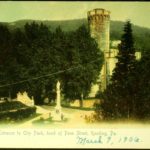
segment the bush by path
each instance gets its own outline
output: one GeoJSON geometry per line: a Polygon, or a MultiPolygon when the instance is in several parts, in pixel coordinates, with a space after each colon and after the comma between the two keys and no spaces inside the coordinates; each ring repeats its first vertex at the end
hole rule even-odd
{"type": "Polygon", "coordinates": [[[36,108],[35,106],[31,107],[29,107],[25,105],[18,101],[13,101],[11,102],[6,102],[0,103],[0,119],[1,121],[6,120],[21,120],[25,118],[29,117],[35,114],[36,112],[36,108]]]}

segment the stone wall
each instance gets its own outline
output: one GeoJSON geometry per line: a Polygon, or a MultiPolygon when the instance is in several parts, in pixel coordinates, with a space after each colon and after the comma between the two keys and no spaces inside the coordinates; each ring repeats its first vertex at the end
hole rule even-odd
{"type": "Polygon", "coordinates": [[[29,96],[28,96],[27,92],[22,92],[24,93],[18,92],[17,95],[17,100],[28,106],[34,106],[34,101],[33,96],[31,100],[29,96]]]}

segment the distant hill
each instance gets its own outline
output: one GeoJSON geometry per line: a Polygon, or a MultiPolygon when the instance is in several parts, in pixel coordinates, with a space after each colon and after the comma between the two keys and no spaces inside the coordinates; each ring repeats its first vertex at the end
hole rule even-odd
{"type": "Polygon", "coordinates": [[[39,20],[21,20],[9,23],[4,22],[3,24],[7,25],[11,28],[9,29],[19,28],[23,28],[26,23],[29,22],[27,23],[32,23],[33,21],[39,24],[42,23],[48,26],[52,31],[56,29],[55,28],[58,26],[62,26],[61,27],[63,30],[69,32],[67,31],[72,31],[77,29],[80,25],[85,24],[87,24],[87,19],[77,19],[73,20],[67,20],[53,21],[47,20],[43,21],[39,20]]]}
{"type": "MultiPolygon", "coordinates": [[[[150,28],[147,28],[135,25],[132,25],[134,40],[135,38],[135,46],[136,50],[141,51],[146,50],[150,50],[150,28]]],[[[113,40],[121,39],[121,35],[122,35],[125,22],[117,21],[111,21],[110,26],[110,39],[113,40]]]]}
{"type": "MultiPolygon", "coordinates": [[[[67,20],[54,21],[44,20],[46,21],[36,20],[21,20],[9,23],[5,22],[1,23],[6,25],[12,30],[16,28],[23,28],[26,23],[31,23],[34,21],[39,24],[42,23],[48,26],[51,31],[54,31],[56,27],[60,26],[61,27],[63,31],[67,32],[76,30],[77,28],[83,24],[88,25],[87,19],[85,18],[81,19],[67,20]]],[[[150,49],[150,28],[146,28],[135,25],[133,25],[133,32],[135,41],[136,49],[140,50],[149,49],[150,49]]],[[[118,21],[111,21],[110,24],[110,39],[113,40],[119,40],[121,37],[123,31],[124,23],[126,22],[118,21]]]]}

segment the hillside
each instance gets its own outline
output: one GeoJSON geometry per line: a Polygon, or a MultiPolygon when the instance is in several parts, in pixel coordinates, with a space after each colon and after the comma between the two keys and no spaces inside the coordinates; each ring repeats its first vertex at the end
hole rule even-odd
{"type": "MultiPolygon", "coordinates": [[[[141,51],[145,50],[149,50],[150,48],[150,28],[140,27],[142,26],[133,25],[132,27],[133,31],[133,35],[135,40],[135,46],[136,50],[141,51]]],[[[116,40],[121,38],[122,32],[123,32],[124,22],[118,21],[111,21],[110,26],[110,39],[112,40],[116,40]]]]}
{"type": "Polygon", "coordinates": [[[39,24],[42,23],[48,26],[52,31],[56,29],[55,28],[58,26],[61,26],[62,29],[67,32],[70,31],[76,30],[77,28],[83,24],[87,24],[87,20],[85,19],[76,19],[74,20],[66,20],[60,21],[62,20],[58,21],[53,21],[47,20],[43,21],[39,20],[21,20],[9,23],[4,22],[3,24],[8,25],[10,29],[19,28],[23,28],[24,25],[28,22],[28,23],[32,23],[33,21],[39,24]]]}
{"type": "MultiPolygon", "coordinates": [[[[67,32],[75,30],[84,23],[87,26],[88,23],[86,18],[82,18],[84,19],[66,20],[54,21],[44,20],[46,21],[37,20],[21,20],[9,23],[5,22],[6,23],[0,23],[3,24],[8,25],[8,27],[12,30],[16,28],[23,28],[26,23],[32,23],[34,21],[39,24],[42,23],[48,26],[51,31],[54,31],[57,26],[60,26],[63,30],[63,31],[67,32]]],[[[150,48],[150,28],[146,28],[135,25],[133,25],[133,32],[135,41],[136,49],[141,50],[147,49],[146,50],[150,48]]],[[[117,21],[111,21],[110,24],[110,39],[112,40],[116,40],[120,39],[122,34],[124,23],[125,22],[117,21]]]]}

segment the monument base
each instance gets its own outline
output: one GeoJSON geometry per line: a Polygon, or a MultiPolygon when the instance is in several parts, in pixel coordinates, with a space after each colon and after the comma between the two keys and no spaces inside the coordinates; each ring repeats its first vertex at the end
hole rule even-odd
{"type": "Polygon", "coordinates": [[[61,111],[61,107],[57,107],[56,106],[55,111],[53,115],[53,120],[55,121],[59,121],[63,120],[63,115],[61,111]]]}

